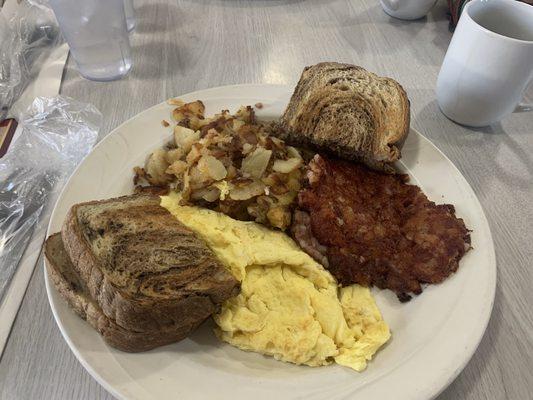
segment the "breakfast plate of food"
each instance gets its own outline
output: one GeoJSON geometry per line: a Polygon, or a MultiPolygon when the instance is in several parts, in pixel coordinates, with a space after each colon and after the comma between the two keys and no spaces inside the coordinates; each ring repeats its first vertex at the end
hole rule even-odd
{"type": "Polygon", "coordinates": [[[476,195],[456,167],[423,135],[411,128],[408,95],[398,83],[349,64],[322,63],[305,69],[296,88],[274,85],[237,85],[209,89],[179,96],[140,113],[108,134],[78,167],[63,190],[53,212],[45,246],[47,293],[56,321],[70,348],[89,373],[112,394],[121,399],[202,398],[260,399],[327,398],[431,399],[455,378],[476,350],[491,315],[497,273],[490,229],[476,195]]]}

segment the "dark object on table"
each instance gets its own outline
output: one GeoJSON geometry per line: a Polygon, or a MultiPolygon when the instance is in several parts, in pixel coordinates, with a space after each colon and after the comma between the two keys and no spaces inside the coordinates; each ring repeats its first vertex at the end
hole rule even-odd
{"type": "Polygon", "coordinates": [[[12,140],[18,124],[16,120],[12,118],[0,122],[0,158],[4,156],[6,153],[12,140]]]}
{"type": "Polygon", "coordinates": [[[387,174],[370,170],[362,165],[327,159],[317,154],[310,164],[308,173],[309,187],[299,193],[299,211],[295,214],[292,233],[303,249],[320,262],[344,285],[356,284],[392,289],[401,301],[409,301],[410,293],[421,294],[423,283],[439,283],[457,270],[459,261],[470,247],[470,235],[462,219],[456,218],[454,207],[448,204],[438,205],[428,200],[418,186],[407,184],[408,176],[399,174],[387,174]]]}
{"type": "MultiPolygon", "coordinates": [[[[450,21],[450,26],[452,30],[456,27],[461,14],[464,9],[464,6],[471,0],[448,0],[448,4],[449,10],[448,14],[450,21]]],[[[521,1],[529,5],[533,5],[533,0],[515,0],[517,1],[521,1]]]]}

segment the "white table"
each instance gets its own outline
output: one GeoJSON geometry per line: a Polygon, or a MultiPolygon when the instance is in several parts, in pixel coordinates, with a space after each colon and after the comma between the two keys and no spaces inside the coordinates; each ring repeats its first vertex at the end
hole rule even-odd
{"type": "MultiPolygon", "coordinates": [[[[175,95],[214,86],[241,83],[259,83],[294,84],[304,66],[326,60],[355,63],[377,73],[395,78],[406,88],[411,101],[412,125],[433,141],[458,167],[473,187],[487,214],[495,240],[498,263],[498,284],[493,314],[487,331],[476,354],[463,372],[438,400],[475,399],[509,399],[524,400],[533,398],[533,245],[533,113],[514,114],[493,127],[475,130],[467,129],[450,122],[439,112],[434,92],[438,71],[451,37],[446,16],[446,3],[440,0],[427,19],[411,22],[395,20],[383,13],[377,0],[164,0],[152,1],[146,0],[137,2],[138,27],[132,36],[135,66],[127,78],[112,83],[95,83],[80,78],[71,59],[62,83],[62,94],[93,104],[105,114],[102,137],[120,123],[148,107],[175,95]]],[[[55,323],[45,293],[42,264],[40,260],[27,292],[0,364],[0,399],[108,399],[112,398],[85,371],[70,352],[55,323]]],[[[533,90],[528,90],[529,101],[533,99],[533,90]]]]}

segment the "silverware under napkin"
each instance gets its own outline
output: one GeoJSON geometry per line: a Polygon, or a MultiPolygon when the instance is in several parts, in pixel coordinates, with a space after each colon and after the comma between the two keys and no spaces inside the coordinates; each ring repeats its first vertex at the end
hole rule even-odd
{"type": "Polygon", "coordinates": [[[0,183],[0,302],[1,302],[16,270],[18,264],[31,238],[34,227],[38,221],[46,202],[48,195],[53,189],[51,183],[55,181],[57,174],[49,171],[43,171],[36,174],[27,169],[21,169],[11,173],[6,180],[0,183]]]}

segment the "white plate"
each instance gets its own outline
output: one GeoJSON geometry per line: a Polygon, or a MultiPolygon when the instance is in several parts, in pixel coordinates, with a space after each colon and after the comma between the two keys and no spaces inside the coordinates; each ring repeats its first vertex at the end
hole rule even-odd
{"type": "MultiPolygon", "coordinates": [[[[309,399],[429,399],[441,392],[459,373],[475,351],[488,322],[494,299],[496,276],[495,256],[489,226],[474,192],[454,165],[429,141],[412,129],[403,149],[402,165],[430,198],[438,203],[447,202],[455,205],[458,214],[472,231],[473,250],[464,257],[457,273],[441,284],[427,287],[423,294],[402,305],[390,291],[374,291],[379,306],[392,331],[392,339],[378,354],[363,374],[340,366],[313,368],[282,363],[255,353],[244,352],[218,341],[212,332],[210,322],[204,325],[189,338],[175,344],[138,354],[129,354],[110,348],[90,326],[71,311],[45,276],[50,304],[63,336],[78,359],[94,378],[116,397],[131,399],[272,399],[304,398],[309,399]]],[[[86,158],[72,176],[55,206],[49,226],[49,233],[59,231],[68,208],[75,203],[127,194],[132,192],[132,167],[143,164],[149,152],[170,139],[172,129],[161,126],[161,120],[168,119],[172,106],[162,103],[143,112],[115,129],[86,158]]],[[[226,109],[235,110],[239,106],[263,102],[264,108],[257,114],[266,118],[274,118],[280,115],[288,101],[291,90],[283,86],[261,85],[239,85],[211,89],[180,96],[185,101],[200,99],[205,102],[207,115],[226,109]]]]}

